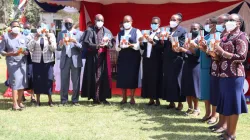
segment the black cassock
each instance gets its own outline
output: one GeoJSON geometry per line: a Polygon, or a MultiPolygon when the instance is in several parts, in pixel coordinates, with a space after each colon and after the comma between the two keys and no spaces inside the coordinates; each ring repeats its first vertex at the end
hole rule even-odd
{"type": "MultiPolygon", "coordinates": [[[[163,90],[162,99],[166,100],[169,102],[185,102],[186,98],[181,93],[181,87],[182,69],[184,61],[184,59],[183,61],[184,53],[177,53],[172,50],[172,45],[170,41],[169,40],[165,40],[167,41],[164,41],[163,63],[163,90]]],[[[179,26],[178,26],[176,30],[173,34],[172,36],[174,37],[178,37],[179,43],[182,47],[185,41],[185,37],[186,31],[183,27],[179,26]]]]}
{"type": "Polygon", "coordinates": [[[111,87],[112,83],[111,74],[110,59],[109,48],[112,48],[112,44],[110,41],[109,43],[106,47],[97,49],[97,45],[100,44],[103,37],[105,33],[106,33],[110,34],[112,39],[113,39],[112,33],[106,28],[104,27],[100,29],[100,30],[94,27],[89,27],[84,33],[83,38],[82,36],[83,47],[87,49],[86,56],[86,60],[84,72],[83,80],[82,84],[81,97],[88,97],[88,99],[90,99],[102,101],[106,100],[106,98],[111,98],[111,87]]]}
{"type": "Polygon", "coordinates": [[[148,98],[157,99],[161,97],[162,85],[162,78],[163,74],[162,69],[162,64],[163,44],[160,43],[159,38],[159,34],[156,34],[154,38],[155,45],[152,46],[151,54],[150,57],[147,57],[148,46],[147,48],[148,43],[142,43],[144,44],[140,46],[143,51],[144,49],[143,56],[143,70],[142,85],[142,89],[141,96],[144,98],[148,98]]]}

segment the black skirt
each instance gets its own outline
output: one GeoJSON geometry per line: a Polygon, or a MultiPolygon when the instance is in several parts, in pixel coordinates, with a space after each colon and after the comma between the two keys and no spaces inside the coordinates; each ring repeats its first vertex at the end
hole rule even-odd
{"type": "Polygon", "coordinates": [[[182,78],[181,91],[182,95],[187,96],[192,96],[196,98],[200,98],[201,94],[200,96],[200,63],[198,62],[194,62],[187,60],[186,60],[183,67],[182,78]]]}
{"type": "Polygon", "coordinates": [[[117,67],[117,88],[129,89],[133,89],[138,88],[138,80],[140,64],[141,59],[141,55],[139,50],[135,50],[131,48],[125,48],[127,49],[122,49],[119,53],[117,67]]]}
{"type": "Polygon", "coordinates": [[[50,95],[52,94],[53,84],[53,62],[48,63],[44,63],[42,58],[42,60],[41,63],[34,63],[33,61],[33,83],[34,93],[37,94],[45,94],[50,95]]]}
{"type": "Polygon", "coordinates": [[[167,101],[170,102],[184,102],[186,101],[186,97],[181,94],[181,82],[182,72],[183,62],[183,58],[179,57],[175,58],[169,58],[164,60],[163,65],[163,90],[162,99],[167,101]]]}
{"type": "Polygon", "coordinates": [[[163,77],[162,68],[162,60],[161,55],[157,58],[143,58],[143,70],[142,85],[142,89],[141,96],[144,98],[149,98],[156,99],[161,98],[162,84],[162,75],[163,77]]]}

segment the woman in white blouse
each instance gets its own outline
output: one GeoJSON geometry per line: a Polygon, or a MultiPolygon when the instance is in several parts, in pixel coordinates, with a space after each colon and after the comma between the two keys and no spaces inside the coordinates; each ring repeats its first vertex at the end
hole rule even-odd
{"type": "Polygon", "coordinates": [[[40,106],[40,94],[47,94],[49,98],[48,106],[53,106],[51,95],[52,95],[53,83],[53,75],[54,55],[53,51],[54,52],[56,48],[56,40],[54,34],[46,32],[46,29],[43,28],[47,26],[43,23],[40,23],[38,27],[38,32],[34,37],[29,43],[28,45],[29,49],[32,53],[33,71],[33,78],[34,92],[37,96],[37,106],[40,106]]]}
{"type": "Polygon", "coordinates": [[[122,89],[123,99],[120,104],[124,104],[127,103],[127,89],[131,89],[131,97],[130,104],[135,104],[134,96],[135,92],[135,90],[138,86],[138,80],[140,64],[141,58],[139,40],[142,36],[141,32],[137,29],[132,27],[132,23],[133,21],[131,16],[127,15],[126,17],[125,15],[123,22],[124,30],[120,31],[117,36],[116,41],[116,50],[119,51],[118,61],[117,70],[117,88],[121,88],[122,89]]]}

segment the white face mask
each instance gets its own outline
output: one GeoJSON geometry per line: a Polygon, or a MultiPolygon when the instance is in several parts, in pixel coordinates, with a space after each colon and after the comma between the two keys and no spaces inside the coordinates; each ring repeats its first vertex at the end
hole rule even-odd
{"type": "Polygon", "coordinates": [[[104,24],[104,22],[102,21],[98,21],[97,20],[96,25],[98,28],[102,28],[104,24]]]}
{"type": "Polygon", "coordinates": [[[130,22],[127,22],[123,24],[124,28],[126,29],[130,29],[132,25],[131,24],[130,22]]]}
{"type": "Polygon", "coordinates": [[[178,25],[179,24],[175,21],[170,21],[170,27],[173,28],[177,27],[178,25]]]}
{"type": "Polygon", "coordinates": [[[19,27],[16,27],[12,28],[12,33],[17,34],[21,33],[20,32],[20,28],[19,27]]]}
{"type": "Polygon", "coordinates": [[[208,25],[207,23],[204,27],[205,31],[209,33],[211,30],[209,23],[208,25]]]}
{"type": "Polygon", "coordinates": [[[226,29],[229,33],[230,32],[234,30],[237,26],[236,22],[234,21],[229,21],[225,23],[226,29]]]}

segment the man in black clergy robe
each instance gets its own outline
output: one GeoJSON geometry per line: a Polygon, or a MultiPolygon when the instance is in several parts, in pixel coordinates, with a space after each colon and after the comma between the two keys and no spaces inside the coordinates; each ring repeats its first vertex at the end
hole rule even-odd
{"type": "Polygon", "coordinates": [[[111,75],[110,56],[109,49],[113,47],[111,41],[113,38],[112,32],[103,26],[104,22],[104,17],[100,14],[99,14],[95,16],[95,25],[88,28],[84,33],[84,35],[82,39],[83,44],[82,44],[87,50],[86,56],[86,60],[84,72],[81,94],[82,97],[88,97],[88,99],[93,99],[93,103],[98,104],[102,103],[101,102],[105,104],[109,104],[109,103],[106,99],[111,97],[111,88],[112,82],[111,75]],[[103,39],[105,35],[109,35],[109,39],[108,43],[103,43],[103,39]]]}

